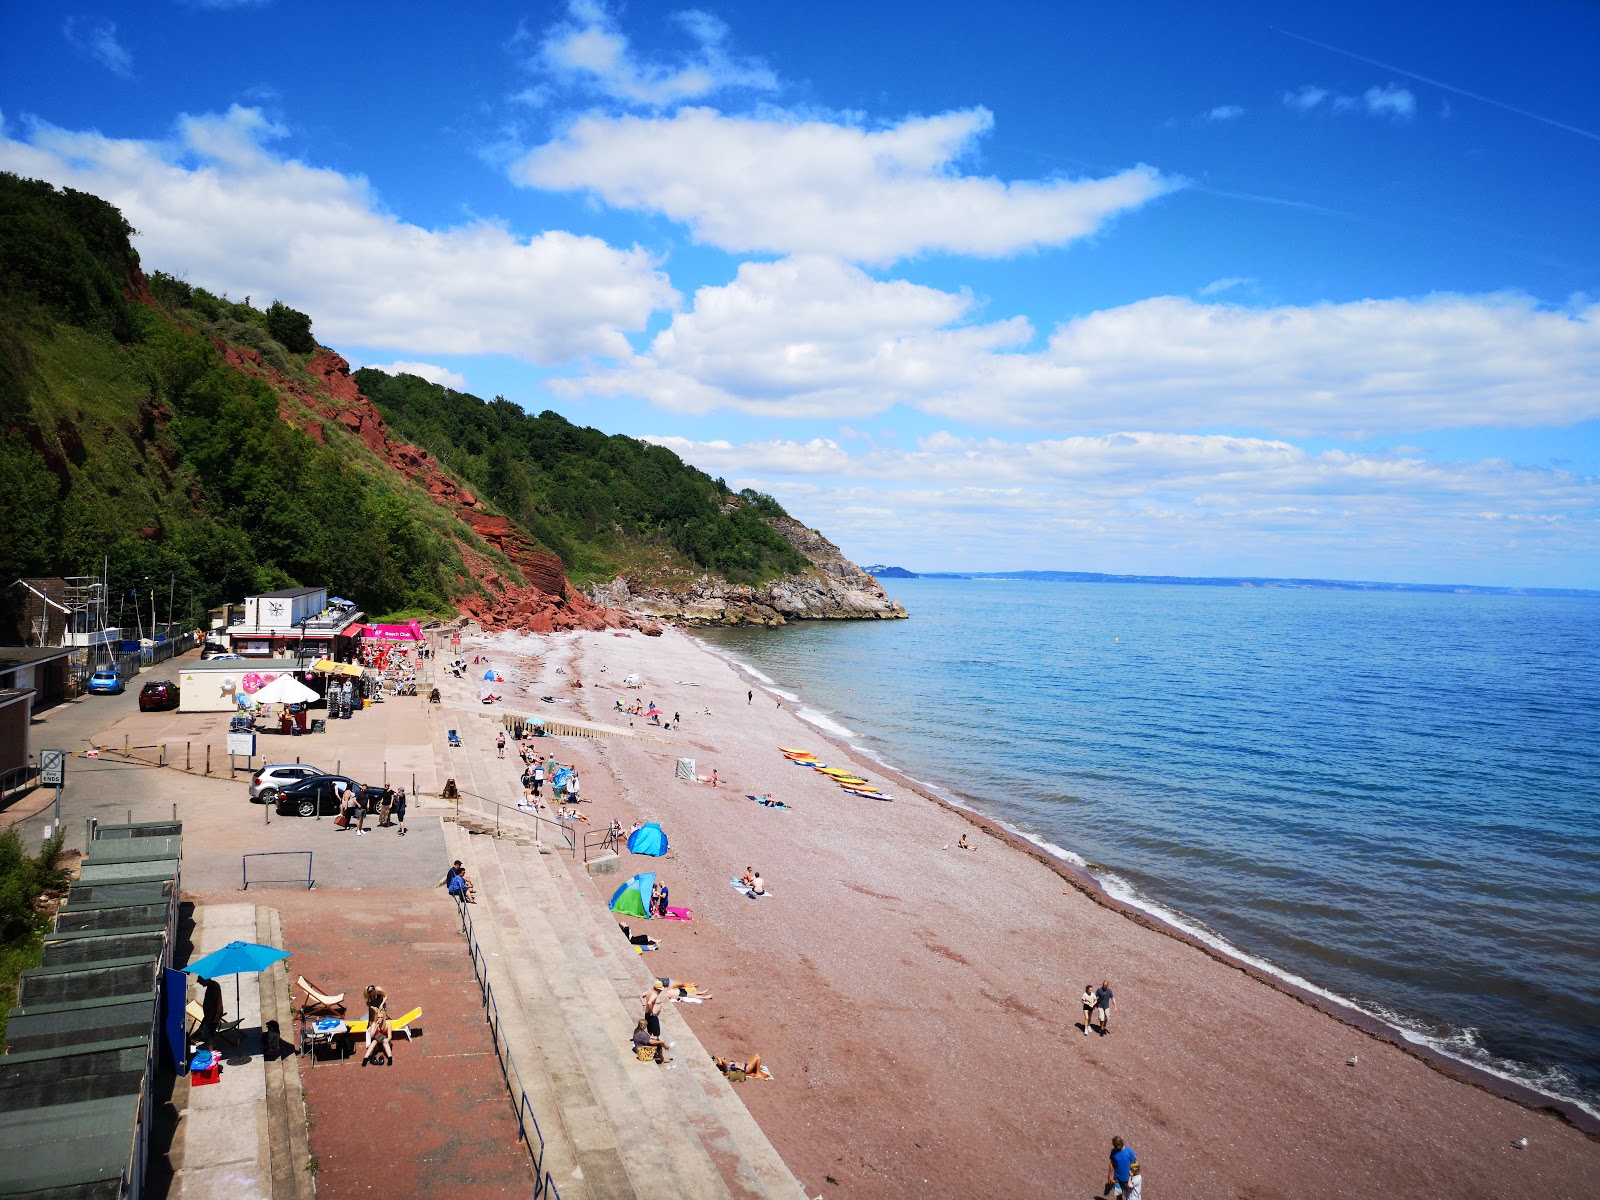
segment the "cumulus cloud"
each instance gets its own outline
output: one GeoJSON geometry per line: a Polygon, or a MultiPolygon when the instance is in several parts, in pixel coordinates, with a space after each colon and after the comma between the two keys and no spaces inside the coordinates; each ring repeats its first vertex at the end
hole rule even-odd
{"type": "Polygon", "coordinates": [[[878,448],[849,453],[832,440],[732,442],[653,438],[710,473],[777,494],[804,520],[822,526],[862,560],[891,561],[930,568],[1050,565],[1117,570],[1174,569],[1213,574],[1252,569],[1264,574],[1330,574],[1371,578],[1376,565],[1393,578],[1415,578],[1415,552],[1425,549],[1466,581],[1503,580],[1508,553],[1525,570],[1540,560],[1600,550],[1600,480],[1498,461],[1439,463],[1408,455],[1313,452],[1280,440],[1148,432],[1023,442],[933,434],[908,451],[878,448]],[[1039,561],[1039,546],[1052,547],[1048,565],[1039,561]]]}
{"type": "Polygon", "coordinates": [[[1308,112],[1316,108],[1332,95],[1331,90],[1318,86],[1309,84],[1282,94],[1282,99],[1286,106],[1302,112],[1308,112]]]}
{"type": "Polygon", "coordinates": [[[171,142],[122,140],[35,123],[21,140],[0,126],[0,168],[94,193],[117,205],[139,232],[135,239],[147,268],[171,271],[218,292],[275,296],[313,314],[323,340],[442,354],[509,353],[540,364],[629,351],[624,332],[643,328],[653,310],[676,304],[676,294],[647,253],[558,230],[522,237],[499,224],[484,220],[441,230],[411,224],[386,211],[364,179],[273,155],[265,143],[282,132],[254,109],[235,107],[224,114],[181,118],[171,142]]]}
{"type": "Polygon", "coordinates": [[[877,130],[780,113],[731,117],[706,108],[686,108],[669,117],[585,115],[554,140],[531,151],[512,166],[513,180],[528,187],[589,192],[614,207],[660,213],[687,225],[697,240],[734,252],[826,254],[878,265],[929,251],[997,257],[1046,246],[1059,246],[1094,233],[1116,215],[1173,189],[1177,184],[1144,164],[1101,179],[1012,181],[959,173],[955,166],[994,125],[990,112],[979,108],[911,119],[877,130]]]}
{"type": "Polygon", "coordinates": [[[1600,304],[1564,311],[1543,310],[1524,296],[1439,296],[1258,308],[1161,296],[1063,322],[1039,347],[1032,326],[1022,318],[970,325],[974,298],[902,281],[883,282],[835,259],[793,258],[771,263],[745,263],[729,285],[703,288],[642,353],[559,386],[571,394],[640,396],[670,410],[699,413],[725,407],[768,416],[858,419],[900,404],[975,425],[1104,430],[1132,425],[1161,430],[1193,429],[1197,422],[1296,435],[1418,431],[1471,426],[1560,426],[1600,416],[1600,304]]]}
{"type": "Polygon", "coordinates": [[[98,16],[68,16],[64,22],[62,32],[69,44],[80,53],[99,63],[118,77],[129,79],[133,77],[133,61],[131,53],[118,42],[116,24],[109,19],[98,16]]]}
{"type": "Polygon", "coordinates": [[[468,385],[465,376],[459,373],[431,363],[398,360],[388,364],[367,364],[373,369],[392,375],[407,374],[417,376],[427,381],[445,386],[460,391],[465,391],[468,385]]]}
{"type": "Polygon", "coordinates": [[[1235,104],[1228,104],[1211,108],[1205,115],[1207,120],[1217,122],[1225,122],[1235,120],[1244,115],[1246,111],[1243,107],[1235,104]]]}
{"type": "Polygon", "coordinates": [[[674,13],[672,18],[690,38],[694,48],[674,61],[646,61],[636,54],[611,13],[600,0],[570,0],[567,19],[556,23],[539,41],[536,64],[563,82],[585,85],[610,98],[638,105],[661,107],[731,89],[770,91],[779,86],[775,74],[759,59],[734,57],[727,48],[729,29],[720,19],[704,11],[692,10],[674,13]]]}
{"type": "Polygon", "coordinates": [[[1416,101],[1412,92],[1393,83],[1381,85],[1370,87],[1359,96],[1336,93],[1329,89],[1314,85],[1304,85],[1297,89],[1281,94],[1284,104],[1294,110],[1304,113],[1314,110],[1326,101],[1332,112],[1363,112],[1374,117],[1390,117],[1401,120],[1409,120],[1416,112],[1416,101]]]}
{"type": "Polygon", "coordinates": [[[1391,83],[1380,87],[1375,86],[1367,89],[1362,98],[1366,110],[1369,114],[1381,116],[1392,116],[1399,119],[1409,119],[1414,115],[1416,108],[1415,98],[1409,90],[1391,83]]]}

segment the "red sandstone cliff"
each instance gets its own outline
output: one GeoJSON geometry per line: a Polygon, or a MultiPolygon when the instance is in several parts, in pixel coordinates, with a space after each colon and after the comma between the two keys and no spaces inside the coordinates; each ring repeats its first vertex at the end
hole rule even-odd
{"type": "Polygon", "coordinates": [[[537,633],[643,627],[636,616],[598,605],[574,589],[566,577],[560,560],[541,550],[507,517],[485,512],[477,498],[442,471],[426,450],[393,440],[381,415],[351,376],[349,364],[339,355],[323,348],[306,366],[314,385],[278,373],[256,353],[218,342],[218,349],[232,366],[268,378],[278,391],[280,416],[318,441],[325,442],[328,422],[337,424],[359,439],[379,460],[428,492],[433,502],[447,509],[484,543],[503,554],[524,582],[504,578],[495,562],[464,538],[457,539],[464,563],[491,598],[468,592],[458,603],[458,611],[488,630],[514,629],[537,633]]]}

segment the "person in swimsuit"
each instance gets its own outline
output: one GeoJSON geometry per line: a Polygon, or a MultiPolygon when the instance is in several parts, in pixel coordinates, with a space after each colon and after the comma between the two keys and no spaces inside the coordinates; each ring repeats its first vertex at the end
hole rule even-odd
{"type": "Polygon", "coordinates": [[[386,991],[378,985],[368,985],[364,990],[364,998],[367,1008],[367,1023],[365,1037],[365,1051],[361,1061],[363,1065],[381,1053],[392,1063],[392,1053],[390,1049],[390,1034],[388,1023],[386,991]]]}
{"type": "Polygon", "coordinates": [[[757,1054],[745,1061],[731,1060],[723,1057],[713,1056],[713,1061],[719,1071],[727,1077],[732,1072],[737,1072],[747,1077],[760,1075],[762,1056],[757,1054]]]}

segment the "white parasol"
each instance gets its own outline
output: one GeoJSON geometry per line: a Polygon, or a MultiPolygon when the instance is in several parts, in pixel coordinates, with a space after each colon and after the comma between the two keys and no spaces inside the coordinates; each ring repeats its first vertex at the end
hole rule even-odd
{"type": "Polygon", "coordinates": [[[320,699],[319,695],[312,689],[301,683],[289,674],[283,674],[258,690],[252,698],[259,704],[281,704],[308,703],[320,699]]]}

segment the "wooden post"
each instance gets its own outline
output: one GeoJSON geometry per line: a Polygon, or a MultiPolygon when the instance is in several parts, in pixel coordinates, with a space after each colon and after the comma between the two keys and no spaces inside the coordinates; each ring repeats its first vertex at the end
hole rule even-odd
{"type": "Polygon", "coordinates": [[[205,773],[208,777],[211,773],[211,746],[209,742],[206,747],[206,766],[205,773]]]}
{"type": "Polygon", "coordinates": [[[186,760],[185,771],[188,772],[192,771],[192,741],[186,741],[186,760]]]}

